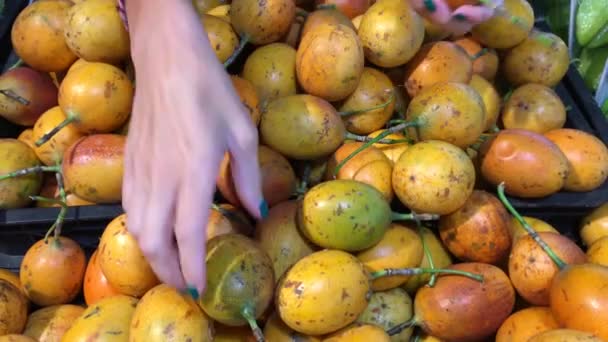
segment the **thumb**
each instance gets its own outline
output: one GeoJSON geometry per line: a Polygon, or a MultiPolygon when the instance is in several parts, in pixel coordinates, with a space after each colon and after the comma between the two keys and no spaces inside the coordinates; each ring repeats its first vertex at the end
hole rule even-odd
{"type": "Polygon", "coordinates": [[[268,207],[266,202],[263,197],[261,175],[258,157],[258,133],[256,128],[248,114],[244,112],[236,122],[231,122],[231,133],[228,138],[228,148],[230,156],[230,165],[232,177],[236,191],[242,204],[252,216],[258,219],[265,217],[268,211],[268,207]]]}

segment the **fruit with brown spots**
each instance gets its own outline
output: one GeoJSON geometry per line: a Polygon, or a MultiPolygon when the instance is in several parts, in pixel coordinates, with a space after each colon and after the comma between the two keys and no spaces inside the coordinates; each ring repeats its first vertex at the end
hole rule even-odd
{"type": "Polygon", "coordinates": [[[118,8],[115,1],[111,0],[87,0],[78,3],[71,7],[67,13],[67,18],[64,31],[65,40],[68,46],[77,56],[90,62],[102,62],[112,64],[118,64],[125,61],[130,56],[130,37],[119,14],[118,8]]]}
{"type": "Polygon", "coordinates": [[[409,96],[413,98],[420,92],[427,87],[440,83],[450,82],[468,84],[473,74],[473,62],[465,50],[455,43],[448,41],[438,41],[424,44],[412,59],[406,66],[405,79],[405,87],[409,96]]]}
{"type": "Polygon", "coordinates": [[[283,322],[278,314],[275,311],[269,318],[264,327],[264,335],[267,341],[275,341],[279,342],[282,341],[289,342],[287,341],[308,342],[321,342],[321,339],[317,337],[304,335],[297,332],[290,328],[283,322]]]}
{"type": "MultiPolygon", "coordinates": [[[[395,288],[387,291],[374,292],[371,296],[367,307],[362,314],[358,317],[357,322],[360,323],[376,325],[386,330],[392,328],[399,323],[407,321],[413,317],[413,301],[406,291],[400,288],[395,288]]],[[[415,328],[411,327],[391,337],[391,341],[397,342],[402,341],[409,341],[412,334],[415,328]]]]}
{"type": "MultiPolygon", "coordinates": [[[[518,294],[529,303],[534,305],[545,306],[549,305],[551,283],[556,275],[560,273],[560,270],[550,257],[529,234],[520,238],[513,246],[509,260],[508,267],[509,276],[518,294]]],[[[539,232],[538,234],[543,241],[554,251],[556,255],[566,263],[570,265],[579,264],[586,262],[586,254],[573,241],[562,235],[549,232],[539,232]]]]}
{"type": "Polygon", "coordinates": [[[454,212],[464,204],[472,193],[475,182],[475,169],[471,160],[463,150],[454,145],[439,140],[427,140],[413,145],[405,150],[393,168],[392,180],[394,192],[401,202],[410,209],[418,213],[424,213],[444,215],[454,212]]]}
{"type": "Polygon", "coordinates": [[[41,72],[56,72],[66,70],[78,57],[71,51],[66,42],[63,34],[67,23],[68,11],[73,5],[72,1],[66,0],[35,1],[24,8],[19,14],[12,25],[11,38],[13,48],[18,56],[29,66],[41,72]]]}
{"type": "Polygon", "coordinates": [[[365,14],[373,1],[367,0],[315,0],[316,5],[335,5],[337,9],[349,18],[352,19],[359,15],[365,14]]]}
{"type": "Polygon", "coordinates": [[[490,82],[494,81],[499,65],[499,59],[495,50],[491,48],[484,52],[482,52],[483,47],[471,37],[467,36],[468,37],[461,37],[454,40],[454,43],[462,47],[473,60],[473,73],[476,74],[490,82]]]}
{"type": "Polygon", "coordinates": [[[594,334],[603,340],[608,340],[608,298],[605,290],[608,285],[608,268],[600,265],[587,263],[578,265],[570,265],[556,275],[551,285],[550,292],[550,307],[556,319],[562,327],[584,331],[594,334]]]}
{"type": "Polygon", "coordinates": [[[313,11],[307,15],[302,28],[300,35],[300,37],[303,37],[309,32],[316,27],[321,24],[334,24],[336,25],[341,24],[346,26],[356,31],[356,29],[352,21],[338,8],[320,8],[313,11]]]}
{"type": "Polygon", "coordinates": [[[323,340],[326,342],[364,342],[368,341],[387,342],[391,342],[390,336],[379,326],[371,324],[354,323],[329,335],[323,340]]]}
{"type": "Polygon", "coordinates": [[[520,129],[505,129],[489,137],[481,146],[479,152],[480,168],[481,174],[486,181],[496,186],[502,182],[505,182],[505,192],[509,195],[526,198],[541,198],[560,191],[569,175],[570,170],[567,158],[557,145],[539,133],[520,129]]]}
{"type": "Polygon", "coordinates": [[[343,115],[343,120],[348,131],[355,134],[369,134],[385,126],[392,115],[394,111],[396,101],[394,92],[396,91],[389,77],[384,73],[374,68],[364,67],[359,83],[353,93],[350,94],[339,107],[340,112],[358,112],[354,114],[343,115]],[[377,107],[388,103],[389,104],[378,109],[377,107]],[[370,110],[365,110],[369,108],[377,108],[370,110]]]}
{"type": "Polygon", "coordinates": [[[60,342],[67,331],[72,325],[82,314],[86,310],[83,306],[71,304],[63,304],[61,305],[53,305],[38,309],[30,314],[23,334],[39,341],[60,342]]]}
{"type": "Polygon", "coordinates": [[[351,252],[364,250],[373,246],[380,241],[391,224],[392,214],[389,204],[381,193],[370,185],[354,180],[347,180],[331,180],[316,185],[307,192],[300,204],[297,215],[298,226],[300,230],[308,240],[323,248],[338,249],[351,252]]]}
{"type": "Polygon", "coordinates": [[[207,253],[206,262],[207,282],[206,289],[199,302],[206,314],[215,321],[228,326],[242,326],[253,323],[262,316],[270,304],[272,299],[275,283],[275,279],[272,261],[266,252],[262,249],[258,243],[240,234],[224,234],[213,238],[207,242],[207,253]]]}
{"type": "Polygon", "coordinates": [[[337,165],[359,148],[365,144],[360,142],[347,142],[338,149],[328,161],[325,176],[325,180],[338,179],[347,179],[354,180],[371,185],[377,190],[381,192],[386,201],[391,201],[394,196],[391,180],[392,168],[392,163],[382,152],[375,147],[371,146],[358,153],[341,167],[338,173],[334,177],[334,171],[337,165]]]}
{"type": "Polygon", "coordinates": [[[433,140],[441,140],[462,148],[472,145],[477,141],[486,128],[485,104],[479,93],[472,87],[466,84],[451,81],[429,85],[423,89],[411,100],[407,110],[406,117],[407,121],[412,122],[418,121],[418,125],[409,128],[410,136],[418,141],[433,140]]]}
{"type": "Polygon", "coordinates": [[[283,322],[293,330],[307,335],[318,336],[334,332],[354,322],[367,306],[366,296],[370,289],[370,281],[363,265],[359,260],[350,254],[342,251],[328,249],[313,253],[303,258],[287,271],[277,286],[275,302],[277,311],[283,322]]]}
{"type": "Polygon", "coordinates": [[[506,52],[501,65],[502,71],[505,77],[512,85],[517,86],[529,83],[536,83],[551,87],[555,87],[562,79],[565,75],[570,65],[570,59],[567,45],[560,37],[552,33],[533,30],[530,34],[524,41],[506,52]]]}
{"type": "MultiPolygon", "coordinates": [[[[42,163],[48,166],[60,164],[64,156],[64,152],[79,139],[86,135],[79,131],[72,122],[54,134],[46,143],[39,146],[35,145],[34,150],[36,154],[42,163]]],[[[32,137],[34,143],[52,130],[68,118],[59,106],[55,106],[43,113],[36,122],[33,128],[32,137]]]]}
{"type": "Polygon", "coordinates": [[[498,342],[507,342],[528,341],[531,337],[549,330],[556,329],[560,327],[555,318],[550,308],[542,306],[534,306],[517,311],[512,314],[506,319],[498,330],[495,341],[498,342]]]}
{"type": "Polygon", "coordinates": [[[207,239],[208,240],[216,236],[229,233],[239,233],[248,236],[252,235],[254,230],[248,218],[241,209],[239,209],[229,204],[220,204],[215,207],[211,208],[206,229],[207,239]]]}
{"type": "Polygon", "coordinates": [[[585,331],[576,330],[572,329],[558,328],[541,333],[530,338],[527,342],[552,342],[556,341],[571,342],[603,342],[604,340],[595,335],[585,331]]]}
{"type": "MultiPolygon", "coordinates": [[[[0,181],[0,209],[20,208],[29,205],[31,202],[30,196],[34,196],[38,194],[41,188],[43,177],[39,174],[35,173],[17,177],[13,177],[0,181]]],[[[19,140],[10,138],[0,139],[0,175],[5,175],[23,169],[39,166],[40,162],[35,153],[27,144],[19,140]]]]}
{"type": "Polygon", "coordinates": [[[165,284],[159,284],[151,289],[139,300],[132,317],[129,329],[129,341],[134,342],[192,341],[209,342],[213,341],[213,321],[206,316],[195,300],[187,294],[182,294],[177,290],[165,284]]]}
{"type": "MultiPolygon", "coordinates": [[[[296,184],[295,172],[287,159],[277,151],[267,146],[258,145],[258,161],[262,178],[262,194],[270,207],[285,200],[289,199],[295,190],[296,184]]],[[[232,177],[230,155],[225,153],[224,158],[220,166],[220,170],[216,184],[221,194],[225,198],[232,204],[238,207],[242,206],[241,202],[232,177]]]]}
{"type": "Polygon", "coordinates": [[[248,57],[243,67],[242,77],[250,82],[255,88],[262,102],[270,101],[283,96],[293,95],[297,94],[296,67],[296,50],[288,44],[277,42],[260,47],[253,51],[248,57]]]}
{"type": "Polygon", "coordinates": [[[103,299],[93,305],[89,306],[73,323],[62,338],[61,342],[97,341],[128,342],[131,320],[138,302],[138,299],[129,296],[119,295],[103,299]]]}
{"type": "Polygon", "coordinates": [[[205,13],[211,15],[212,15],[224,20],[229,23],[230,23],[230,9],[231,5],[229,4],[221,4],[210,9],[205,13]]]}
{"type": "Polygon", "coordinates": [[[604,237],[594,242],[587,250],[586,253],[589,262],[608,267],[608,237],[604,237]]]}
{"type": "Polygon", "coordinates": [[[528,83],[516,88],[503,106],[501,118],[504,128],[511,129],[524,129],[542,134],[552,130],[562,128],[566,121],[566,109],[562,101],[554,90],[542,84],[528,83]]]}
{"type": "Polygon", "coordinates": [[[17,138],[19,140],[27,144],[34,151],[35,147],[33,136],[33,128],[26,128],[21,132],[17,138]]]}
{"type": "MultiPolygon", "coordinates": [[[[400,143],[388,144],[379,143],[375,143],[371,146],[382,151],[386,155],[393,165],[395,164],[403,152],[410,146],[410,142],[404,142],[400,143]]],[[[394,140],[407,140],[406,136],[400,133],[391,133],[385,137],[385,139],[394,140]]],[[[380,129],[369,134],[368,137],[372,138],[376,137],[385,131],[385,129],[380,129]]]]}
{"type": "Polygon", "coordinates": [[[19,276],[19,275],[7,269],[0,268],[0,280],[4,280],[10,283],[16,287],[24,296],[27,300],[27,294],[23,288],[20,281],[19,276]]]}
{"type": "Polygon", "coordinates": [[[543,135],[556,144],[565,155],[568,160],[570,168],[569,175],[564,184],[564,191],[585,192],[594,190],[602,186],[608,177],[608,147],[599,139],[595,136],[584,131],[570,128],[559,128],[547,132],[543,135]]]}
{"type": "Polygon", "coordinates": [[[253,84],[248,80],[238,76],[234,75],[230,75],[231,80],[232,84],[240,98],[243,105],[247,110],[253,122],[257,126],[259,123],[261,114],[260,111],[260,99],[257,91],[253,84]]]}
{"type": "Polygon", "coordinates": [[[471,32],[473,38],[482,45],[488,48],[501,49],[509,49],[519,44],[527,38],[535,23],[535,17],[533,9],[528,0],[504,0],[503,5],[503,9],[506,15],[497,15],[484,22],[473,27],[471,32]],[[517,21],[512,20],[515,17],[517,21]]]}
{"type": "Polygon", "coordinates": [[[101,270],[106,277],[110,285],[116,290],[126,295],[137,297],[141,297],[150,289],[159,284],[159,281],[142,252],[136,240],[129,232],[126,223],[126,214],[121,214],[110,222],[106,227],[100,239],[98,250],[98,261],[101,270]]]}
{"type": "Polygon", "coordinates": [[[414,320],[424,332],[441,340],[454,341],[470,341],[481,340],[491,336],[511,313],[515,303],[515,292],[507,275],[498,267],[482,263],[462,263],[452,265],[448,269],[464,271],[483,276],[483,283],[461,275],[443,275],[437,278],[437,282],[434,287],[422,287],[417,293],[414,300],[414,320]]]}
{"type": "Polygon", "coordinates": [[[124,151],[127,137],[116,134],[95,134],[82,137],[70,146],[64,153],[62,167],[66,190],[86,201],[102,204],[119,202],[122,198],[122,188],[124,164],[124,151]]]}
{"type": "Polygon", "coordinates": [[[510,223],[510,216],[500,200],[490,193],[480,190],[474,190],[463,206],[454,212],[440,218],[439,229],[441,240],[451,253],[460,260],[496,264],[504,260],[508,255],[511,248],[510,223]]]}
{"type": "Polygon", "coordinates": [[[234,53],[239,43],[239,38],[233,29],[230,23],[216,16],[208,14],[202,14],[200,18],[209,41],[214,52],[219,61],[222,63],[226,62],[230,56],[234,53]]]}
{"type": "Polygon", "coordinates": [[[354,29],[346,25],[329,23],[322,23],[310,29],[302,38],[296,53],[296,74],[298,82],[306,93],[323,98],[328,101],[337,101],[345,99],[356,90],[363,72],[365,58],[362,45],[354,29]]]}
{"type": "Polygon", "coordinates": [[[264,45],[275,42],[282,38],[288,31],[295,17],[296,3],[292,0],[269,0],[265,1],[251,0],[231,0],[230,21],[234,29],[241,39],[245,39],[255,45],[264,45]]]}
{"type": "Polygon", "coordinates": [[[608,236],[608,201],[592,210],[582,219],[580,230],[580,234],[582,241],[585,246],[590,246],[596,241],[603,237],[608,236]]]}
{"type": "Polygon", "coordinates": [[[260,123],[260,130],[261,142],[289,159],[302,160],[313,160],[322,158],[330,155],[344,142],[346,130],[341,117],[330,103],[320,97],[304,94],[288,96],[281,97],[269,102],[263,111],[260,123]]]}
{"type": "Polygon", "coordinates": [[[4,72],[0,77],[0,116],[12,123],[23,126],[33,126],[40,115],[57,104],[58,89],[48,74],[36,70],[28,67],[17,67],[4,72]]]}
{"type": "MultiPolygon", "coordinates": [[[[370,272],[380,271],[386,269],[393,269],[412,268],[419,267],[424,254],[420,236],[410,226],[394,223],[386,231],[381,240],[376,244],[370,248],[356,254],[356,256],[364,265],[366,269],[370,272]]],[[[388,276],[373,280],[371,287],[373,291],[383,291],[395,288],[403,284],[409,280],[410,276],[388,276]]]]}
{"type": "Polygon", "coordinates": [[[72,239],[61,236],[57,237],[49,237],[47,241],[42,239],[33,244],[24,255],[20,269],[20,280],[30,300],[38,306],[45,306],[70,303],[80,293],[86,268],[86,259],[82,247],[72,239]]]}
{"type": "Polygon", "coordinates": [[[468,85],[472,87],[480,96],[484,105],[485,119],[484,128],[484,132],[491,130],[496,124],[501,110],[502,100],[494,86],[484,78],[474,73],[468,85]]]}
{"type": "MultiPolygon", "coordinates": [[[[421,237],[426,245],[432,260],[435,268],[443,269],[453,264],[452,263],[452,257],[433,231],[423,226],[421,237]]],[[[421,287],[429,283],[432,274],[427,273],[422,273],[424,274],[415,275],[409,278],[407,282],[402,287],[412,295],[421,287]]],[[[430,262],[425,252],[419,267],[424,268],[430,268],[430,262]]]]}
{"type": "MultiPolygon", "coordinates": [[[[524,220],[532,227],[534,231],[539,232],[550,232],[558,234],[560,233],[553,226],[546,222],[540,219],[532,217],[527,216],[523,216],[524,220]]],[[[512,240],[512,247],[518,239],[529,234],[523,227],[519,221],[514,217],[512,217],[510,225],[510,232],[512,240]]]]}
{"type": "Polygon", "coordinates": [[[22,291],[10,282],[4,279],[0,279],[0,336],[11,334],[18,334],[22,332],[26,323],[28,311],[28,302],[22,291]]]}
{"type": "Polygon", "coordinates": [[[95,250],[90,258],[85,272],[83,288],[83,293],[86,305],[91,306],[104,298],[120,295],[122,294],[114,288],[108,281],[100,267],[98,260],[98,250],[95,250]]]}
{"type": "Polygon", "coordinates": [[[298,205],[297,201],[292,200],[280,203],[270,208],[268,216],[257,223],[255,231],[255,239],[272,260],[275,277],[275,281],[278,281],[285,272],[288,269],[300,259],[310,254],[318,248],[307,240],[299,230],[296,223],[296,216],[298,205]]]}

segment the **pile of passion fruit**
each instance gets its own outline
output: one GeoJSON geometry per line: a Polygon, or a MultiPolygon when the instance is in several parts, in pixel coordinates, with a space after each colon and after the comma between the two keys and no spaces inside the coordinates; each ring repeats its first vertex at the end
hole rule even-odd
{"type": "MultiPolygon", "coordinates": [[[[568,109],[554,90],[570,66],[566,44],[556,35],[534,28],[535,15],[527,0],[505,0],[499,15],[457,38],[418,15],[404,0],[271,0],[193,1],[217,57],[223,64],[260,135],[258,154],[269,215],[255,223],[242,207],[232,182],[229,154],[224,157],[216,183],[219,200],[213,204],[207,226],[207,290],[198,300],[159,281],[127,227],[125,213],[109,222],[90,258],[77,241],[61,233],[67,207],[120,203],[125,139],[128,134],[136,77],[130,58],[130,41],[113,0],[44,0],[27,5],[12,26],[12,43],[21,61],[0,76],[0,116],[22,128],[18,137],[0,139],[0,208],[58,207],[58,218],[45,237],[28,248],[18,274],[0,269],[0,341],[411,341],[608,341],[608,202],[589,211],[579,226],[582,244],[577,244],[542,219],[520,215],[507,198],[541,199],[561,191],[584,193],[600,188],[608,176],[608,148],[596,136],[565,126],[568,109]]],[[[455,7],[464,1],[449,1],[455,7]]]]}

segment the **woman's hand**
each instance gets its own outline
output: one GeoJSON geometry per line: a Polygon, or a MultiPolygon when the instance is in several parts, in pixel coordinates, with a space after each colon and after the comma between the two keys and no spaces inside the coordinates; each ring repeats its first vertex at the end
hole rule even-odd
{"type": "Polygon", "coordinates": [[[123,205],[126,210],[129,230],[137,239],[142,250],[160,280],[176,288],[203,291],[205,287],[206,228],[220,163],[226,150],[230,152],[232,174],[242,203],[254,217],[260,218],[260,206],[263,202],[257,156],[258,141],[257,130],[234,89],[228,75],[210,47],[208,39],[190,1],[142,0],[127,0],[127,9],[132,45],[132,56],[137,73],[137,87],[126,150],[123,192],[123,205]]]}
{"type": "Polygon", "coordinates": [[[416,11],[429,20],[444,28],[455,36],[460,36],[470,31],[472,27],[489,19],[495,14],[494,9],[502,5],[503,0],[492,0],[490,5],[464,5],[452,10],[450,8],[446,0],[409,0],[416,11]]]}

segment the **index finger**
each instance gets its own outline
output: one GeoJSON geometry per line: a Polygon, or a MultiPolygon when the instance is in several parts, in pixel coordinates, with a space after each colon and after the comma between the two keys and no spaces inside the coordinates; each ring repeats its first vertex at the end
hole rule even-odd
{"type": "Polygon", "coordinates": [[[421,15],[431,21],[440,24],[444,24],[450,21],[451,17],[451,11],[447,3],[443,0],[410,0],[412,7],[421,15]]]}

